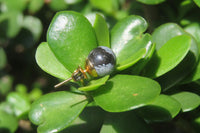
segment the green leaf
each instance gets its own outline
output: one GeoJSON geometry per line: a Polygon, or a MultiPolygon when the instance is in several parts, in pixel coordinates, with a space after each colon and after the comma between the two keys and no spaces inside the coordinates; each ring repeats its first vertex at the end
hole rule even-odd
{"type": "Polygon", "coordinates": [[[87,86],[85,86],[78,88],[78,90],[83,91],[90,91],[98,89],[101,85],[105,84],[109,77],[109,75],[106,76],[98,79],[92,80],[91,80],[87,86]]]}
{"type": "Polygon", "coordinates": [[[6,76],[2,76],[0,79],[0,95],[6,95],[11,89],[13,80],[12,77],[8,76],[10,75],[4,75],[6,76]]]}
{"type": "Polygon", "coordinates": [[[0,111],[3,111],[9,114],[10,114],[14,115],[14,111],[12,106],[11,105],[11,104],[6,101],[2,102],[0,104],[0,111]]]}
{"type": "Polygon", "coordinates": [[[144,4],[153,5],[159,4],[165,1],[166,0],[136,0],[144,4]]]}
{"type": "Polygon", "coordinates": [[[193,125],[197,132],[199,132],[200,130],[200,117],[198,117],[194,120],[193,121],[193,125]]]}
{"type": "Polygon", "coordinates": [[[91,50],[97,47],[97,43],[95,33],[91,25],[87,19],[82,15],[78,13],[70,11],[63,11],[56,14],[53,19],[48,30],[47,37],[47,41],[50,47],[57,58],[70,72],[73,72],[79,65],[83,67],[84,67],[86,59],[91,50]]]}
{"type": "Polygon", "coordinates": [[[200,26],[198,22],[195,22],[190,24],[185,27],[184,28],[185,31],[189,33],[195,38],[199,45],[200,43],[200,26]]]}
{"type": "Polygon", "coordinates": [[[66,79],[70,77],[71,77],[71,72],[68,71],[57,59],[49,47],[47,43],[48,42],[44,42],[40,44],[37,49],[36,53],[35,57],[36,55],[36,61],[39,66],[46,72],[52,75],[53,76],[54,76],[61,79],[66,79]]]}
{"type": "Polygon", "coordinates": [[[138,76],[124,75],[116,75],[116,76],[107,81],[105,85],[102,86],[96,90],[92,92],[91,93],[97,105],[98,105],[105,110],[111,112],[121,112],[131,110],[145,105],[149,102],[153,100],[157,96],[159,95],[161,89],[158,83],[155,81],[151,79],[143,77],[138,76]]]}
{"type": "Polygon", "coordinates": [[[183,0],[180,4],[178,8],[179,19],[183,18],[186,14],[192,10],[193,7],[194,9],[194,3],[190,0],[183,0]]]}
{"type": "Polygon", "coordinates": [[[169,40],[166,44],[162,46],[152,58],[148,64],[148,66],[145,72],[146,72],[145,75],[146,75],[153,78],[158,77],[166,73],[176,67],[184,58],[187,54],[190,48],[191,44],[191,39],[189,36],[185,35],[180,35],[169,40]]]}
{"type": "Polygon", "coordinates": [[[131,74],[135,75],[139,75],[145,66],[151,58],[155,50],[156,44],[155,43],[151,43],[151,45],[148,45],[147,49],[146,47],[146,52],[144,56],[142,56],[144,57],[140,59],[137,63],[132,66],[131,70],[131,74]]]}
{"type": "MultiPolygon", "coordinates": [[[[156,49],[157,51],[171,39],[177,36],[184,35],[189,35],[191,38],[191,44],[190,49],[187,54],[185,58],[172,70],[163,75],[157,79],[155,80],[159,81],[159,82],[163,89],[164,90],[168,89],[173,86],[177,84],[187,76],[195,67],[198,60],[199,54],[198,45],[196,41],[191,35],[184,31],[181,27],[174,23],[167,23],[160,26],[153,32],[152,37],[154,43],[155,41],[156,45],[156,49]]],[[[153,65],[148,65],[148,63],[143,72],[148,71],[150,66],[151,68],[152,66],[153,65]]]]}
{"type": "Polygon", "coordinates": [[[200,1],[198,0],[193,0],[196,4],[199,8],[200,6],[200,1]]]}
{"type": "Polygon", "coordinates": [[[4,0],[3,3],[4,3],[6,7],[5,6],[7,12],[8,11],[18,11],[23,12],[21,11],[25,10],[26,6],[28,2],[28,0],[19,0],[15,1],[11,0],[4,0]]]}
{"type": "Polygon", "coordinates": [[[117,70],[121,71],[125,69],[130,67],[131,66],[136,63],[145,56],[146,52],[146,49],[144,48],[142,49],[141,49],[134,54],[130,57],[121,63],[120,66],[117,67],[117,70]]]}
{"type": "Polygon", "coordinates": [[[49,7],[55,11],[59,11],[67,9],[68,6],[66,2],[64,1],[66,0],[51,0],[49,4],[48,2],[49,7]]]}
{"type": "Polygon", "coordinates": [[[85,96],[69,92],[60,91],[58,92],[50,93],[41,97],[32,104],[31,109],[29,113],[29,118],[34,124],[39,125],[38,129],[36,130],[39,132],[45,133],[46,132],[58,132],[69,126],[72,122],[74,120],[75,120],[82,111],[87,104],[88,102],[85,96]]]}
{"type": "MultiPolygon", "coordinates": [[[[130,13],[126,10],[119,10],[115,12],[113,16],[117,19],[115,20],[120,20],[128,16],[129,16],[130,13]]],[[[123,4],[125,4],[124,2],[123,4]]]]}
{"type": "MultiPolygon", "coordinates": [[[[200,34],[199,35],[200,31],[200,28],[199,23],[195,22],[193,23],[192,23],[188,25],[184,28],[184,30],[191,34],[196,40],[198,43],[197,43],[198,45],[199,50],[200,48],[200,36],[199,38],[200,34]]],[[[199,78],[200,80],[200,63],[198,60],[198,63],[195,69],[182,81],[182,83],[186,83],[198,80],[199,78]]]]}
{"type": "Polygon", "coordinates": [[[127,112],[123,113],[120,113],[108,114],[105,119],[102,127],[100,133],[150,133],[152,132],[149,126],[140,118],[135,115],[134,112],[127,112]]]}
{"type": "Polygon", "coordinates": [[[180,103],[173,98],[169,96],[165,95],[160,95],[153,101],[146,106],[143,107],[138,109],[137,111],[141,117],[142,117],[146,120],[150,122],[156,122],[167,121],[171,120],[178,114],[181,109],[181,107],[180,103]]]}
{"type": "Polygon", "coordinates": [[[152,35],[152,39],[155,44],[156,42],[156,50],[159,50],[164,44],[165,46],[165,43],[174,37],[181,35],[185,33],[183,29],[181,27],[174,23],[167,23],[165,24],[164,24],[155,29],[155,30],[152,35]]]}
{"type": "Polygon", "coordinates": [[[185,35],[185,34],[190,36],[192,40],[192,44],[190,48],[190,50],[194,55],[197,61],[198,59],[199,54],[198,52],[198,48],[199,44],[196,41],[193,36],[192,36],[186,32],[181,27],[174,23],[168,23],[164,24],[160,26],[153,32],[152,37],[153,42],[157,43],[156,44],[156,50],[158,50],[168,41],[174,37],[181,35],[185,35]]]}
{"type": "Polygon", "coordinates": [[[189,92],[178,92],[180,93],[173,94],[172,97],[176,99],[181,105],[182,109],[183,112],[187,112],[192,110],[196,108],[200,105],[200,98],[197,94],[189,92]]]}
{"type": "Polygon", "coordinates": [[[13,92],[9,93],[9,94],[6,99],[8,103],[10,103],[14,110],[15,115],[19,118],[26,118],[30,109],[30,100],[29,102],[28,98],[23,95],[19,93],[13,92]]]}
{"type": "Polygon", "coordinates": [[[3,132],[1,133],[5,132],[9,132],[14,133],[17,129],[18,125],[18,121],[17,120],[15,116],[14,118],[14,116],[3,111],[0,111],[0,132],[3,132]]]}
{"type": "Polygon", "coordinates": [[[16,36],[19,32],[20,31],[23,20],[23,17],[21,13],[16,11],[9,11],[11,12],[7,12],[0,14],[0,19],[1,27],[2,25],[5,29],[5,31],[4,31],[7,37],[12,38],[16,36]],[[4,23],[1,23],[2,22],[4,23]]]}
{"type": "MultiPolygon", "coordinates": [[[[146,48],[146,52],[150,45],[152,45],[151,38],[152,37],[148,34],[144,34],[143,36],[143,32],[147,29],[147,24],[145,20],[141,17],[132,15],[118,22],[113,28],[111,32],[111,47],[115,54],[116,54],[117,60],[117,67],[118,67],[126,65],[128,64],[126,63],[135,62],[131,64],[132,65],[138,61],[139,60],[137,52],[141,50],[142,49],[146,48]],[[133,55],[136,54],[135,56],[133,55]]],[[[128,66],[129,68],[130,66],[130,65],[128,66]]]]}
{"type": "Polygon", "coordinates": [[[5,50],[4,52],[3,48],[0,47],[0,69],[4,68],[7,62],[6,55],[5,50]]]}
{"type": "Polygon", "coordinates": [[[69,127],[61,132],[62,133],[95,133],[99,132],[99,130],[101,127],[104,120],[104,118],[105,112],[101,109],[97,107],[86,107],[83,111],[79,116],[79,117],[76,118],[69,127]]]}
{"type": "Polygon", "coordinates": [[[23,95],[26,96],[27,96],[27,92],[28,88],[23,84],[17,84],[15,88],[16,92],[18,92],[18,93],[23,95]]]}
{"type": "Polygon", "coordinates": [[[34,88],[34,90],[33,88],[29,94],[29,98],[31,101],[35,101],[36,100],[40,97],[42,96],[42,90],[39,88],[34,88]]]}
{"type": "Polygon", "coordinates": [[[42,7],[44,4],[44,0],[31,0],[29,4],[28,9],[30,13],[35,13],[39,11],[42,7]]]}
{"type": "Polygon", "coordinates": [[[66,0],[64,1],[68,4],[76,4],[84,0],[66,0]]]}
{"type": "Polygon", "coordinates": [[[126,48],[127,43],[128,44],[130,45],[132,39],[139,38],[142,34],[147,28],[148,26],[146,21],[142,17],[134,15],[132,15],[130,16],[125,18],[120,21],[112,28],[111,35],[111,47],[114,51],[117,57],[118,57],[122,49],[126,48]]]}
{"type": "Polygon", "coordinates": [[[200,61],[198,61],[198,63],[195,69],[181,82],[183,84],[191,82],[196,81],[199,79],[200,79],[200,61]]]}
{"type": "Polygon", "coordinates": [[[89,20],[93,27],[95,31],[98,43],[99,46],[103,46],[110,47],[109,36],[110,38],[109,33],[109,31],[108,26],[105,20],[101,14],[95,13],[91,13],[87,15],[86,16],[88,20],[89,20]]]}
{"type": "Polygon", "coordinates": [[[118,8],[118,3],[119,5],[118,1],[114,0],[100,0],[102,1],[96,0],[90,0],[90,2],[94,7],[104,11],[105,12],[109,14],[111,14],[115,12],[118,8]]]}
{"type": "Polygon", "coordinates": [[[32,33],[33,36],[36,41],[39,40],[40,37],[42,32],[43,27],[41,22],[40,19],[37,18],[32,16],[25,16],[23,22],[23,28],[27,29],[28,30],[32,33]]]}
{"type": "Polygon", "coordinates": [[[182,62],[172,70],[160,77],[159,77],[156,79],[160,84],[163,90],[164,91],[165,91],[170,88],[178,84],[182,84],[182,79],[183,81],[186,76],[187,78],[187,76],[194,68],[196,64],[196,61],[193,54],[189,50],[189,52],[182,62]]]}

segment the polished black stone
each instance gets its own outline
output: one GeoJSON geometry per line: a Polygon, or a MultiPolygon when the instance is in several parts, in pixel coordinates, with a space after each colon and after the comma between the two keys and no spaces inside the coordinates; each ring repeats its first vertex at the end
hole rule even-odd
{"type": "Polygon", "coordinates": [[[116,59],[115,55],[111,49],[107,47],[103,46],[100,46],[91,51],[89,55],[88,56],[88,60],[92,63],[94,68],[95,68],[96,71],[99,76],[103,76],[109,74],[114,70],[116,63],[116,59]]]}

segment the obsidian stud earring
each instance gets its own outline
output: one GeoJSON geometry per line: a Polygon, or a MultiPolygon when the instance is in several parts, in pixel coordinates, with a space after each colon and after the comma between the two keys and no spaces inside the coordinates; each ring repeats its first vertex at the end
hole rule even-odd
{"type": "Polygon", "coordinates": [[[99,46],[91,51],[88,56],[86,60],[85,67],[85,69],[82,69],[80,66],[75,70],[70,78],[54,86],[56,89],[65,83],[69,82],[70,80],[79,81],[83,82],[84,79],[88,79],[87,72],[90,76],[95,77],[103,77],[103,76],[111,74],[114,70],[116,65],[116,57],[114,53],[110,48],[103,46],[99,46]]]}

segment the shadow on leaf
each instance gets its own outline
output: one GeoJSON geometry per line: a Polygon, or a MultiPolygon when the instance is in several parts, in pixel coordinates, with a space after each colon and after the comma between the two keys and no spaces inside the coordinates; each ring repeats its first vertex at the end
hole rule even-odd
{"type": "Polygon", "coordinates": [[[152,105],[149,105],[142,107],[135,111],[138,113],[138,114],[148,122],[159,122],[172,120],[172,116],[170,112],[164,108],[163,108],[159,106],[152,105]]]}
{"type": "Polygon", "coordinates": [[[173,69],[160,77],[156,78],[156,79],[160,84],[163,91],[165,91],[172,87],[176,85],[181,81],[194,69],[196,61],[195,59],[195,55],[190,51],[189,51],[185,58],[173,69]]]}
{"type": "Polygon", "coordinates": [[[67,128],[60,133],[84,133],[82,132],[87,133],[99,133],[100,130],[103,123],[105,113],[101,108],[97,107],[88,107],[84,109],[84,110],[76,120],[67,128]]]}
{"type": "Polygon", "coordinates": [[[106,84],[100,87],[96,90],[92,92],[91,91],[91,95],[94,97],[98,97],[97,96],[105,94],[110,92],[113,87],[113,82],[111,81],[107,81],[106,84]]]}
{"type": "Polygon", "coordinates": [[[152,57],[149,61],[145,67],[146,68],[142,71],[142,75],[145,75],[149,77],[153,77],[153,78],[157,75],[155,75],[157,71],[160,64],[161,60],[157,53],[157,51],[155,51],[152,57]]]}
{"type": "Polygon", "coordinates": [[[11,132],[8,128],[4,128],[0,127],[0,133],[11,133],[11,132]]]}
{"type": "Polygon", "coordinates": [[[138,117],[135,113],[135,111],[127,111],[129,112],[117,113],[108,113],[105,118],[104,124],[101,130],[103,132],[111,132],[124,133],[151,133],[151,131],[150,127],[146,124],[144,120],[138,117]]]}

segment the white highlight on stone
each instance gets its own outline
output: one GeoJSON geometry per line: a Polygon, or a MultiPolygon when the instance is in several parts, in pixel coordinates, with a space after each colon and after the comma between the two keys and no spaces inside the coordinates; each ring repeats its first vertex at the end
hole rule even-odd
{"type": "Polygon", "coordinates": [[[111,73],[113,71],[114,67],[110,62],[109,64],[105,64],[99,65],[94,67],[98,75],[101,77],[111,73]]]}
{"type": "Polygon", "coordinates": [[[108,53],[112,55],[116,58],[115,54],[114,53],[110,48],[103,46],[98,46],[103,49],[108,53]]]}

